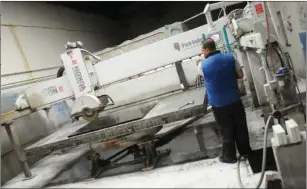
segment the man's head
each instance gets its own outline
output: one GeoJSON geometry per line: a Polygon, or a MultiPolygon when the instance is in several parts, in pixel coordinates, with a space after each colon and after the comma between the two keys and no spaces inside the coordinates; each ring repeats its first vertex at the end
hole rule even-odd
{"type": "Polygon", "coordinates": [[[214,40],[210,38],[205,39],[202,43],[202,52],[204,56],[205,57],[211,53],[212,52],[216,51],[216,45],[214,40]]]}

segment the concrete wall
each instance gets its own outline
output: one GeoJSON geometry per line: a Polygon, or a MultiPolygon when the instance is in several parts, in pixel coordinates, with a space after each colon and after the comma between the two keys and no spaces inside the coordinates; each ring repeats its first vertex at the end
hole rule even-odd
{"type": "Polygon", "coordinates": [[[67,41],[79,40],[83,42],[85,48],[91,51],[97,51],[102,49],[119,43],[125,39],[119,39],[119,26],[111,20],[105,19],[101,17],[77,12],[65,7],[51,5],[35,2],[4,2],[2,5],[2,21],[1,25],[2,51],[1,61],[2,63],[1,75],[12,74],[18,72],[31,71],[34,73],[20,74],[12,76],[6,76],[1,78],[2,86],[13,82],[47,76],[55,73],[57,69],[51,69],[47,71],[38,72],[35,70],[56,67],[61,65],[60,54],[65,51],[64,46],[67,41]]]}
{"type": "MultiPolygon", "coordinates": [[[[7,112],[13,109],[14,102],[17,97],[24,89],[35,81],[40,81],[47,78],[54,77],[58,69],[61,65],[60,54],[65,51],[64,46],[67,41],[79,40],[83,42],[85,48],[93,52],[118,44],[124,40],[120,34],[119,24],[113,21],[99,16],[77,12],[66,7],[56,6],[38,2],[2,2],[1,5],[1,93],[1,113],[7,112]]],[[[68,121],[68,111],[64,103],[53,107],[48,114],[43,111],[25,117],[15,122],[12,126],[13,130],[19,135],[21,144],[26,145],[57,130],[61,125],[68,121]]],[[[21,171],[20,167],[15,158],[11,150],[12,148],[4,128],[0,128],[2,164],[1,171],[1,183],[5,182],[21,171]]]]}

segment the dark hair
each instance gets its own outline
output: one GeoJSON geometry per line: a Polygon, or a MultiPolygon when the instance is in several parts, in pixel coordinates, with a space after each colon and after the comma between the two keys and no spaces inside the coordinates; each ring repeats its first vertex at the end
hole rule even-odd
{"type": "Polygon", "coordinates": [[[204,49],[208,49],[212,51],[215,51],[216,49],[216,45],[214,40],[210,38],[208,38],[202,41],[202,48],[204,49]]]}

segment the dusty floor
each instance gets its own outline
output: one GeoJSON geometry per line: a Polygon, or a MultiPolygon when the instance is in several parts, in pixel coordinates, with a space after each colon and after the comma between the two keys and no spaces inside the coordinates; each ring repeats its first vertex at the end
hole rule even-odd
{"type": "MultiPolygon", "coordinates": [[[[209,160],[201,160],[201,161],[166,167],[147,172],[140,172],[104,178],[69,184],[55,186],[55,188],[239,188],[237,177],[237,171],[236,164],[221,164],[216,158],[209,160]]],[[[242,164],[241,168],[243,184],[247,188],[251,188],[256,187],[260,174],[253,175],[250,170],[246,166],[246,164],[242,164]]],[[[264,186],[264,181],[262,185],[264,186]]]]}
{"type": "MultiPolygon", "coordinates": [[[[89,163],[84,156],[90,150],[88,146],[85,146],[69,151],[65,154],[57,153],[48,156],[37,163],[31,170],[37,176],[32,179],[23,181],[24,177],[22,173],[5,184],[2,188],[40,188],[51,184],[58,188],[119,188],[123,187],[128,188],[163,188],[185,188],[183,187],[204,188],[208,187],[217,188],[238,188],[237,173],[236,164],[221,164],[216,158],[165,167],[160,168],[147,172],[139,172],[119,175],[84,181],[88,176],[89,163]]],[[[260,110],[254,110],[250,107],[246,108],[247,118],[249,128],[251,145],[253,149],[258,149],[262,147],[264,122],[260,110]]],[[[172,153],[170,157],[173,161],[179,154],[198,151],[198,147],[195,136],[192,129],[181,135],[164,147],[172,148],[172,153]]],[[[242,178],[246,188],[252,188],[258,183],[259,174],[253,174],[247,166],[243,164],[242,171],[242,178]]],[[[79,129],[82,126],[76,125],[71,125],[64,128],[60,131],[44,139],[35,145],[56,140],[60,140],[68,134],[79,129]]],[[[220,146],[220,141],[211,127],[206,127],[203,131],[206,147],[209,148],[220,146]]],[[[176,105],[175,109],[183,105],[176,102],[181,100],[179,98],[156,107],[156,109],[161,109],[167,107],[168,111],[174,109],[171,105],[176,105]]],[[[212,114],[208,114],[206,117],[196,122],[192,125],[203,125],[214,120],[212,114]]],[[[101,154],[106,157],[115,151],[106,151],[101,154]]],[[[202,96],[201,92],[195,96],[202,96]]]]}

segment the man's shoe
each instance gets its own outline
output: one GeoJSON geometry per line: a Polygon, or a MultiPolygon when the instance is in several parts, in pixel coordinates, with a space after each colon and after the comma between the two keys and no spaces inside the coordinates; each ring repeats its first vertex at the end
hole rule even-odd
{"type": "Polygon", "coordinates": [[[222,157],[224,156],[220,156],[219,159],[220,162],[224,163],[233,164],[237,162],[237,159],[230,160],[226,160],[222,157]]]}
{"type": "Polygon", "coordinates": [[[237,157],[238,161],[240,157],[241,158],[240,161],[244,161],[248,160],[248,155],[242,155],[244,156],[239,156],[237,157]]]}

